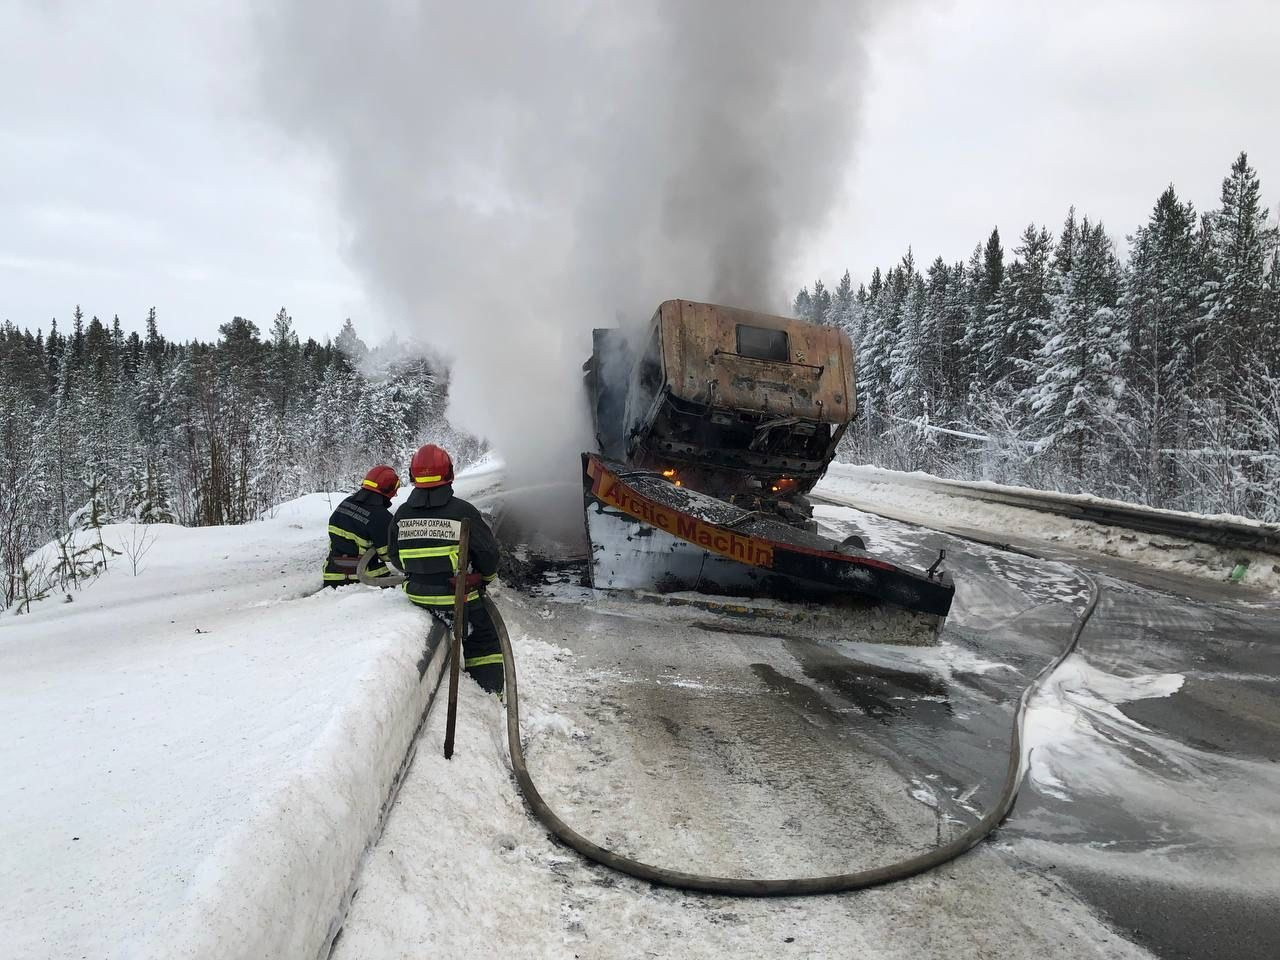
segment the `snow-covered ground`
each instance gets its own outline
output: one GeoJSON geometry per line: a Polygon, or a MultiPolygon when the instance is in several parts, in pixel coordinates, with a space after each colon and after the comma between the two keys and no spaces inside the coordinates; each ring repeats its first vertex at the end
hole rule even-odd
{"type": "MultiPolygon", "coordinates": [[[[125,556],[66,602],[59,597],[36,603],[28,615],[0,617],[0,722],[6,741],[0,791],[0,953],[13,957],[116,956],[193,957],[314,956],[330,933],[429,693],[418,672],[427,633],[426,618],[396,591],[320,589],[320,566],[327,544],[326,521],[339,497],[319,494],[286,503],[259,523],[213,528],[150,527],[156,541],[134,574],[125,556]]],[[[123,524],[104,528],[104,541],[116,546],[134,530],[123,524]]]]}
{"type": "MultiPolygon", "coordinates": [[[[1197,542],[1176,540],[1027,509],[982,501],[901,482],[904,477],[935,480],[927,474],[906,474],[864,465],[833,463],[815,491],[854,503],[867,503],[926,523],[931,520],[981,531],[993,538],[1012,537],[1130,561],[1155,569],[1213,581],[1226,581],[1239,562],[1249,562],[1242,583],[1280,593],[1280,557],[1260,553],[1235,551],[1197,542]]],[[[1018,492],[1024,488],[1002,488],[992,484],[970,484],[978,489],[1018,492]]],[[[1243,518],[1229,517],[1232,522],[1253,523],[1243,518]]]]}

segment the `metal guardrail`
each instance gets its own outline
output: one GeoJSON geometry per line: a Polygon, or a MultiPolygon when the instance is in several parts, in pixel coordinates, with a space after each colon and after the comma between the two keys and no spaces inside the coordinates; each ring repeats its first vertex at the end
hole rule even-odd
{"type": "Polygon", "coordinates": [[[995,490],[965,482],[907,476],[899,476],[896,482],[941,493],[1026,509],[1168,537],[1210,544],[1226,548],[1280,554],[1280,525],[1269,524],[1255,525],[1205,517],[1198,517],[1147,507],[1053,492],[1029,492],[1009,490],[995,490]]]}

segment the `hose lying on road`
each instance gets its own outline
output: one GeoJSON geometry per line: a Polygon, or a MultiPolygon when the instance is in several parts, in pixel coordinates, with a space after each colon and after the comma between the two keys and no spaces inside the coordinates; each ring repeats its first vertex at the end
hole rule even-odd
{"type": "MultiPolygon", "coordinates": [[[[1022,762],[1022,730],[1027,704],[1057,667],[1073,652],[1099,601],[1099,587],[1093,577],[1082,573],[1090,589],[1086,605],[1077,617],[1066,647],[1034,677],[1020,696],[1012,721],[1008,765],[1000,794],[991,808],[979,821],[948,842],[901,861],[845,874],[804,878],[762,879],[707,876],[654,866],[621,855],[588,840],[564,822],[543,799],[528,770],[520,737],[518,684],[514,656],[505,622],[491,598],[483,597],[497,629],[504,659],[507,735],[513,771],[532,813],[562,842],[586,858],[623,873],[662,886],[723,895],[753,897],[816,895],[851,891],[905,879],[951,861],[977,845],[1007,817],[1014,804],[1024,773],[1022,762]]],[[[374,552],[370,550],[362,557],[356,573],[362,582],[379,587],[403,582],[404,576],[368,577],[365,571],[374,552]]]]}
{"type": "Polygon", "coordinates": [[[1075,622],[1068,642],[1059,655],[1039,672],[1020,696],[1013,718],[1007,770],[999,797],[986,815],[951,841],[901,861],[840,875],[779,879],[759,879],[708,876],[657,867],[621,855],[589,840],[567,825],[542,797],[527,768],[520,737],[518,688],[514,657],[506,626],[496,605],[488,596],[483,599],[496,625],[504,659],[508,742],[514,774],[533,814],[546,825],[555,837],[588,859],[653,884],[687,890],[733,896],[756,897],[810,895],[836,893],[870,887],[908,878],[954,859],[977,845],[1005,819],[1013,807],[1023,777],[1022,752],[1022,730],[1027,704],[1052,673],[1076,648],[1082,632],[1099,600],[1099,587],[1093,578],[1083,573],[1089,585],[1089,599],[1075,622]]]}

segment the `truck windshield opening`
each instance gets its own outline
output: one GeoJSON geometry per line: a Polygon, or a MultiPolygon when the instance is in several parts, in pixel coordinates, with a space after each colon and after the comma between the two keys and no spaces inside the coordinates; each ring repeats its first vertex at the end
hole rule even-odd
{"type": "Polygon", "coordinates": [[[789,362],[790,358],[788,336],[786,330],[777,330],[741,324],[736,325],[737,353],[742,356],[754,359],[769,361],[789,362]]]}

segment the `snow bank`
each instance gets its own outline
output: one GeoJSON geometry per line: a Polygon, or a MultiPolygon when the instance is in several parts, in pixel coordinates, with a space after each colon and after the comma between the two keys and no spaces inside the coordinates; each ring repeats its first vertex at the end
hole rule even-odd
{"type": "MultiPolygon", "coordinates": [[[[338,921],[365,847],[371,842],[440,666],[424,673],[428,620],[395,590],[319,591],[327,515],[340,497],[320,494],[285,503],[268,519],[243,526],[206,528],[154,527],[155,542],[134,576],[124,557],[71,598],[37,602],[29,615],[0,617],[0,723],[6,732],[5,771],[1,781],[0,940],[9,956],[308,957],[319,956],[338,921]]],[[[124,525],[103,530],[108,544],[131,531],[124,525]]]]}
{"type": "MultiPolygon", "coordinates": [[[[391,633],[390,643],[373,652],[366,667],[351,678],[347,698],[334,704],[333,713],[306,753],[280,771],[280,778],[259,796],[249,817],[222,840],[197,870],[182,909],[159,922],[141,954],[156,957],[320,957],[339,928],[360,862],[374,840],[419,723],[436,690],[447,647],[442,643],[427,647],[413,610],[404,618],[385,616],[383,597],[342,598],[347,609],[327,629],[331,638],[350,632],[352,623],[374,621],[391,633]]],[[[388,599],[403,606],[403,598],[392,595],[388,599]]],[[[314,640],[326,636],[323,627],[314,640]]]]}
{"type": "Polygon", "coordinates": [[[1083,493],[1071,493],[984,481],[958,480],[939,476],[922,471],[897,471],[865,464],[835,463],[832,467],[838,470],[851,470],[871,476],[878,475],[887,482],[905,478],[947,484],[957,487],[998,494],[1021,494],[1038,497],[1050,497],[1073,503],[1137,510],[1166,517],[1216,521],[1271,531],[1276,529],[1276,524],[1234,514],[1202,514],[1155,507],[1083,493]]]}
{"type": "MultiPolygon", "coordinates": [[[[960,491],[945,493],[903,480],[939,480],[927,474],[898,472],[869,466],[835,463],[815,490],[873,505],[881,505],[925,524],[933,521],[979,529],[992,538],[1007,537],[1038,541],[1134,562],[1153,568],[1208,580],[1225,581],[1239,562],[1248,562],[1244,584],[1280,593],[1280,560],[1270,554],[1226,549],[1208,544],[1146,534],[1122,528],[1053,515],[1049,513],[967,498],[960,491]]],[[[959,486],[1008,493],[1044,493],[986,483],[964,483],[959,486]]],[[[1256,522],[1235,516],[1220,519],[1259,526],[1256,522]]],[[[1111,502],[1082,495],[1071,499],[1103,503],[1111,502]]],[[[1160,511],[1173,516],[1184,516],[1171,511],[1160,511]]]]}

